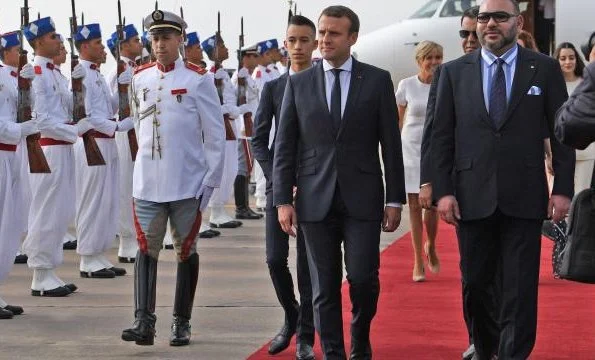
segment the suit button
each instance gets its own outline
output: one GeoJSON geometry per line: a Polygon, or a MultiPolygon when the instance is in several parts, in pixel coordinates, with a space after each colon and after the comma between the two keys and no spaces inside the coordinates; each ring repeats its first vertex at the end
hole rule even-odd
{"type": "Polygon", "coordinates": [[[498,133],[494,133],[495,137],[497,138],[501,138],[502,134],[501,136],[501,133],[497,132],[498,133]]]}

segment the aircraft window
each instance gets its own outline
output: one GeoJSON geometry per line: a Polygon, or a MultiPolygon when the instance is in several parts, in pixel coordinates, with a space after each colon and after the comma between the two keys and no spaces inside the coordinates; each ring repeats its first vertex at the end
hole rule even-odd
{"type": "Polygon", "coordinates": [[[440,13],[440,17],[460,17],[466,9],[476,5],[476,0],[448,0],[442,9],[440,13]]]}
{"type": "Polygon", "coordinates": [[[411,14],[410,19],[430,18],[435,14],[439,7],[442,2],[442,0],[430,0],[429,2],[424,5],[412,15],[411,14]]]}

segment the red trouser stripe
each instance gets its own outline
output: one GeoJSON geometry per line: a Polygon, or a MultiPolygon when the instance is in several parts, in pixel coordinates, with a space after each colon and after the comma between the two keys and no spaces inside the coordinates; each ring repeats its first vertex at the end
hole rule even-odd
{"type": "Polygon", "coordinates": [[[133,204],[132,208],[133,212],[134,223],[137,235],[137,241],[139,246],[139,250],[144,254],[147,254],[148,250],[148,246],[146,236],[141,226],[135,211],[134,200],[132,200],[133,204]]]}
{"type": "Polygon", "coordinates": [[[195,241],[199,231],[201,225],[202,219],[202,214],[200,210],[197,210],[197,215],[194,222],[190,232],[184,240],[182,244],[181,254],[180,257],[182,261],[187,260],[189,256],[190,250],[195,241]]]}

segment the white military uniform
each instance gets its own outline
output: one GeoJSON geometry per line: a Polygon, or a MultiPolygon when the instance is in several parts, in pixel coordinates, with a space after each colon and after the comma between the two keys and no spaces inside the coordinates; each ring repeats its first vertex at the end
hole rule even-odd
{"type": "MultiPolygon", "coordinates": [[[[234,220],[227,213],[224,208],[225,204],[229,201],[233,191],[233,186],[238,169],[238,151],[237,140],[226,140],[225,145],[225,157],[220,187],[214,191],[209,204],[211,209],[210,218],[210,223],[217,225],[223,224],[234,220]]],[[[232,121],[232,125],[236,138],[238,138],[237,126],[236,124],[239,120],[239,111],[237,107],[237,96],[236,91],[231,82],[229,75],[225,72],[226,75],[223,79],[223,90],[222,94],[223,102],[221,106],[223,114],[229,114],[232,121]]],[[[216,71],[212,67],[211,72],[216,71]]],[[[226,71],[221,69],[220,71],[226,71]]]]}
{"type": "MultiPolygon", "coordinates": [[[[255,195],[257,208],[266,208],[266,179],[262,170],[258,162],[255,162],[252,176],[253,180],[256,184],[255,195]]],[[[262,65],[258,65],[255,69],[252,75],[258,89],[259,99],[266,82],[273,80],[276,78],[274,73],[268,68],[262,65]]],[[[274,122],[271,130],[271,134],[274,134],[274,122]]]]}
{"type": "MultiPolygon", "coordinates": [[[[133,174],[133,199],[159,203],[174,202],[195,197],[202,186],[217,188],[221,182],[225,152],[224,129],[221,110],[214,84],[213,76],[199,69],[193,64],[186,65],[179,57],[172,67],[165,68],[156,62],[137,68],[132,84],[133,98],[137,106],[136,119],[139,148],[133,174]]],[[[161,247],[160,239],[137,234],[141,251],[157,252],[151,248],[161,247]],[[152,246],[146,242],[159,242],[152,246]]],[[[143,227],[143,219],[137,219],[138,226],[143,227]]]]}
{"type": "Polygon", "coordinates": [[[57,78],[52,59],[36,56],[34,60],[36,76],[32,83],[32,87],[35,99],[33,109],[41,134],[40,142],[51,171],[49,174],[30,174],[32,200],[29,215],[29,231],[23,246],[24,252],[29,256],[28,265],[34,270],[32,290],[52,290],[65,284],[53,273],[53,269],[62,263],[63,259],[62,241],[74,216],[75,208],[75,178],[73,144],[78,140],[77,128],[71,125],[70,109],[72,102],[68,90],[62,87],[61,80],[57,78]]]}
{"type": "Polygon", "coordinates": [[[20,244],[20,237],[24,220],[21,212],[15,210],[20,199],[20,173],[21,164],[18,149],[22,143],[22,138],[20,125],[16,124],[17,106],[17,91],[11,75],[12,70],[2,67],[0,71],[0,282],[6,278],[11,269],[14,262],[14,257],[20,244]]]}
{"type": "MultiPolygon", "coordinates": [[[[118,253],[118,257],[131,258],[135,258],[138,248],[133,220],[132,199],[132,183],[134,164],[132,160],[127,132],[117,132],[115,136],[118,152],[120,176],[120,197],[119,202],[120,206],[119,221],[119,239],[120,241],[118,253]]],[[[108,76],[108,82],[113,96],[118,96],[118,92],[117,69],[114,69],[108,76]]],[[[136,67],[136,63],[128,58],[121,56],[121,59],[125,62],[127,67],[136,67]]]]}
{"type": "Polygon", "coordinates": [[[119,174],[118,151],[114,137],[117,124],[112,118],[117,109],[106,81],[95,64],[85,60],[80,60],[86,71],[83,83],[85,90],[85,108],[88,121],[94,128],[96,141],[106,164],[102,166],[88,166],[82,139],[78,140],[75,146],[76,162],[76,224],[78,240],[77,253],[81,255],[80,272],[93,272],[114,266],[102,255],[110,248],[118,230],[119,202],[119,174]]]}

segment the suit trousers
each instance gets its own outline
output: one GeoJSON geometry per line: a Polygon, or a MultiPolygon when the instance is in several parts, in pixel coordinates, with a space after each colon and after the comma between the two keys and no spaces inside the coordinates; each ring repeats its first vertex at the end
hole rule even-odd
{"type": "Polygon", "coordinates": [[[346,359],[345,354],[342,319],[341,285],[342,281],[342,259],[341,242],[345,251],[344,258],[352,305],[351,342],[366,345],[370,342],[369,335],[371,322],[376,313],[380,287],[378,273],[380,262],[379,249],[381,221],[373,221],[357,219],[349,216],[337,184],[329,212],[321,222],[300,222],[299,225],[304,233],[309,266],[313,290],[314,322],[320,337],[324,359],[346,359]]]}
{"type": "Polygon", "coordinates": [[[541,238],[541,228],[542,220],[514,218],[506,215],[497,209],[493,215],[483,219],[459,222],[458,231],[460,244],[459,248],[464,282],[468,288],[467,304],[472,324],[473,339],[479,359],[489,359],[494,353],[502,360],[523,360],[528,358],[535,344],[537,321],[537,301],[541,238]],[[500,294],[493,296],[494,289],[500,294]]]}
{"type": "MultiPolygon", "coordinates": [[[[291,275],[288,267],[289,245],[289,235],[282,230],[278,220],[277,210],[272,204],[272,187],[267,188],[266,229],[266,260],[277,295],[286,315],[292,311],[292,304],[295,300],[291,275]],[[287,284],[281,285],[285,282],[282,279],[286,279],[287,284]]],[[[312,287],[310,276],[303,232],[298,228],[296,243],[296,265],[298,288],[300,296],[297,324],[297,342],[313,345],[314,341],[313,309],[312,304],[312,287]]]]}

